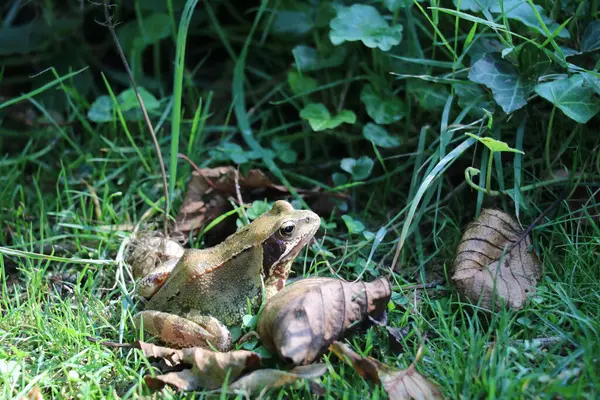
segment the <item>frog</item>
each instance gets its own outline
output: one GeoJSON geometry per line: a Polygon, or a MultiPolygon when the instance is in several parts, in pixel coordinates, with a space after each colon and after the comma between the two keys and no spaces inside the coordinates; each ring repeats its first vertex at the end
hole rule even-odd
{"type": "Polygon", "coordinates": [[[232,348],[232,336],[229,328],[240,324],[250,305],[254,313],[260,306],[284,287],[295,258],[312,239],[320,225],[320,217],[312,211],[296,209],[286,200],[277,200],[271,209],[215,246],[203,249],[176,249],[175,255],[148,271],[139,281],[138,294],[147,301],[144,310],[134,315],[134,323],[137,329],[141,329],[163,342],[177,348],[200,347],[226,352],[232,348]]]}

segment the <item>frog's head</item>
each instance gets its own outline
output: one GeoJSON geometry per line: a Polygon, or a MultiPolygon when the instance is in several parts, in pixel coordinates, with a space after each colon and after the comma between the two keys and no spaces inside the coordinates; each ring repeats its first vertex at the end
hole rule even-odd
{"type": "Polygon", "coordinates": [[[320,225],[320,217],[312,211],[295,209],[288,202],[280,200],[274,203],[272,209],[253,222],[260,233],[263,253],[263,275],[267,297],[273,295],[283,287],[291,269],[292,262],[301,250],[313,237],[320,225]]]}

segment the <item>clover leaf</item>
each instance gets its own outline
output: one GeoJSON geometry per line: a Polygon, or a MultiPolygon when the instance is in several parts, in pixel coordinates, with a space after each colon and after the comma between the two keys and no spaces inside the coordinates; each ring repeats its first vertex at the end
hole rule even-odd
{"type": "Polygon", "coordinates": [[[381,95],[376,93],[374,87],[370,84],[366,84],[360,94],[360,99],[363,104],[365,104],[368,115],[378,124],[390,124],[398,121],[403,118],[405,111],[404,103],[396,97],[387,94],[381,95]]]}
{"type": "Polygon", "coordinates": [[[363,156],[358,159],[348,158],[343,158],[340,164],[341,169],[347,172],[352,175],[355,180],[362,180],[367,178],[371,173],[372,169],[374,165],[374,161],[370,158],[366,156],[363,156]]]}
{"type": "Polygon", "coordinates": [[[351,217],[350,215],[342,215],[342,217],[341,217],[345,224],[350,234],[351,233],[359,233],[364,232],[365,228],[364,224],[360,221],[351,217]]]}
{"type": "Polygon", "coordinates": [[[368,140],[373,142],[377,146],[385,148],[392,148],[400,146],[401,142],[399,138],[389,135],[388,131],[384,128],[380,126],[373,123],[367,123],[363,129],[363,136],[368,140]]]}
{"type": "Polygon", "coordinates": [[[328,129],[332,129],[344,123],[354,124],[356,121],[356,116],[351,110],[343,110],[335,116],[332,116],[324,105],[320,103],[310,103],[300,111],[300,117],[307,120],[314,131],[320,131],[328,129]]]}
{"type": "Polygon", "coordinates": [[[348,41],[361,41],[366,46],[370,48],[378,48],[383,51],[389,51],[391,47],[399,44],[402,38],[402,25],[395,25],[390,27],[386,20],[382,17],[376,8],[369,5],[355,4],[349,7],[338,6],[337,11],[337,15],[330,23],[331,30],[329,34],[330,40],[334,45],[338,45],[348,41]]]}

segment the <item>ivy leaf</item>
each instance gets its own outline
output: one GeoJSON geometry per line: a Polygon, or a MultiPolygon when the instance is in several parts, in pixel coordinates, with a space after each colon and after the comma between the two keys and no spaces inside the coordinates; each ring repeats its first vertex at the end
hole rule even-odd
{"type": "Polygon", "coordinates": [[[343,47],[334,47],[329,55],[326,57],[319,55],[316,49],[305,45],[297,45],[292,51],[295,62],[294,67],[301,71],[313,71],[340,66],[344,62],[346,55],[346,49],[343,47]]]}
{"type": "MultiPolygon", "coordinates": [[[[593,90],[594,90],[596,94],[600,95],[600,78],[593,74],[589,72],[582,72],[581,75],[584,79],[585,83],[593,90]]],[[[598,74],[597,71],[596,74],[598,74]]]]}
{"type": "Polygon", "coordinates": [[[405,111],[404,103],[396,97],[392,96],[381,96],[376,93],[373,86],[370,84],[366,84],[363,88],[360,95],[360,100],[365,104],[368,115],[378,124],[389,124],[401,120],[405,111]]]}
{"type": "Polygon", "coordinates": [[[291,89],[294,94],[298,94],[306,92],[311,91],[317,88],[318,84],[316,80],[303,74],[294,71],[290,71],[287,76],[289,85],[291,89]]]}
{"type": "Polygon", "coordinates": [[[341,169],[349,173],[356,180],[363,180],[367,178],[371,173],[372,169],[374,165],[374,161],[370,158],[366,156],[363,156],[358,159],[348,158],[342,159],[340,165],[341,169]]]}
{"type": "Polygon", "coordinates": [[[362,41],[364,45],[370,48],[378,48],[383,51],[389,51],[391,47],[399,44],[402,38],[402,25],[395,25],[390,27],[386,20],[381,16],[376,8],[369,5],[355,4],[350,7],[339,6],[337,9],[337,17],[331,20],[329,36],[331,41],[334,45],[339,45],[347,41],[362,41]]]}
{"type": "Polygon", "coordinates": [[[480,137],[476,135],[469,133],[464,134],[477,140],[483,144],[492,152],[511,152],[515,153],[526,154],[522,151],[517,149],[512,148],[505,142],[494,139],[490,137],[480,137]]]}
{"type": "Polygon", "coordinates": [[[523,107],[526,103],[527,96],[530,90],[530,85],[526,82],[525,78],[520,76],[518,72],[514,66],[508,62],[502,59],[498,53],[494,53],[485,55],[472,66],[468,76],[472,82],[483,84],[492,90],[493,96],[497,104],[501,106],[505,113],[510,113],[523,107]]]}
{"type": "Polygon", "coordinates": [[[310,103],[300,111],[300,117],[307,120],[314,131],[320,131],[328,129],[332,129],[344,123],[354,124],[356,121],[356,116],[351,110],[344,110],[332,117],[326,107],[320,103],[310,103]]]}
{"type": "Polygon", "coordinates": [[[477,116],[482,117],[485,113],[484,109],[492,112],[495,108],[495,104],[487,92],[478,85],[466,83],[458,83],[454,85],[454,90],[458,97],[458,103],[461,108],[464,109],[471,107],[470,112],[477,116]]]}
{"type": "Polygon", "coordinates": [[[597,20],[590,23],[586,29],[582,37],[581,44],[581,52],[589,52],[594,51],[600,49],[600,21],[597,20]]]}
{"type": "Polygon", "coordinates": [[[342,215],[341,219],[342,218],[350,234],[351,233],[359,233],[364,232],[365,228],[364,224],[360,221],[351,217],[350,215],[342,215]]]}
{"type": "Polygon", "coordinates": [[[417,100],[422,108],[426,110],[436,110],[441,109],[445,106],[447,99],[450,94],[444,85],[432,83],[419,79],[410,80],[408,86],[408,92],[416,96],[417,100]]]}
{"type": "Polygon", "coordinates": [[[570,118],[579,123],[586,123],[596,114],[600,111],[600,101],[593,97],[594,91],[592,88],[583,85],[584,78],[578,74],[566,79],[561,79],[550,82],[538,84],[535,88],[536,93],[542,97],[555,105],[560,109],[570,118]]]}
{"type": "Polygon", "coordinates": [[[549,58],[544,51],[536,46],[535,44],[528,42],[519,50],[519,69],[522,75],[529,81],[533,83],[549,69],[551,62],[549,58]]]}
{"type": "Polygon", "coordinates": [[[399,138],[389,135],[388,131],[384,128],[380,126],[373,123],[367,123],[363,129],[363,136],[368,140],[373,142],[377,146],[385,148],[392,148],[400,146],[401,142],[399,138]]]}

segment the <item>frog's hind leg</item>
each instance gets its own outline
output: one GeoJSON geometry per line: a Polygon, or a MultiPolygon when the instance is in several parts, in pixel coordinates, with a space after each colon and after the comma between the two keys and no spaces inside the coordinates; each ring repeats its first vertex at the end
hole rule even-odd
{"type": "Polygon", "coordinates": [[[140,329],[143,319],[143,329],[148,333],[171,345],[183,348],[188,347],[196,347],[211,348],[211,345],[219,351],[224,352],[230,350],[232,345],[232,341],[231,334],[227,327],[215,318],[210,316],[189,313],[186,318],[173,314],[157,311],[147,310],[137,313],[134,317],[134,321],[137,328],[140,329]]]}

